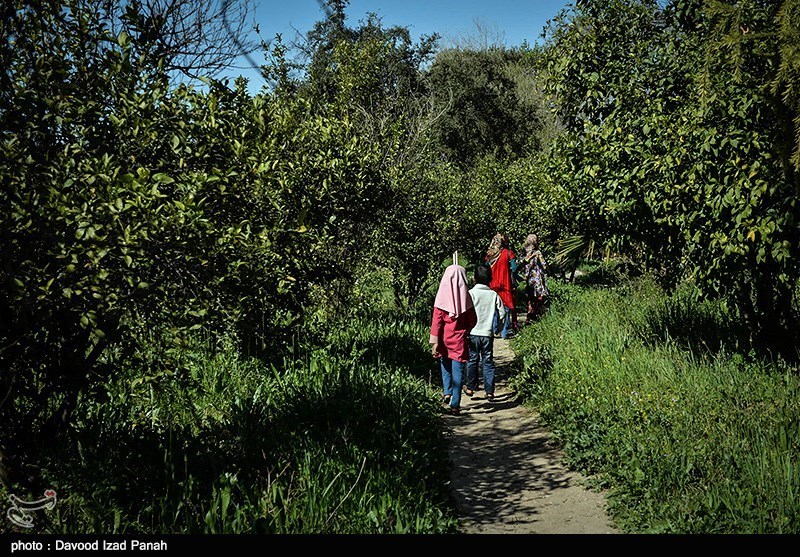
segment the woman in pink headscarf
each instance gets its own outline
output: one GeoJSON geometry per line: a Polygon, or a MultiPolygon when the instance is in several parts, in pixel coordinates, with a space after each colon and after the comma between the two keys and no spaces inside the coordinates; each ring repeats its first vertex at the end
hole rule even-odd
{"type": "Polygon", "coordinates": [[[468,333],[477,323],[477,317],[469,291],[465,269],[458,265],[449,265],[445,271],[440,283],[434,303],[430,336],[433,357],[440,359],[443,387],[443,400],[450,405],[450,412],[457,415],[460,411],[460,402],[464,368],[469,359],[468,333]]]}

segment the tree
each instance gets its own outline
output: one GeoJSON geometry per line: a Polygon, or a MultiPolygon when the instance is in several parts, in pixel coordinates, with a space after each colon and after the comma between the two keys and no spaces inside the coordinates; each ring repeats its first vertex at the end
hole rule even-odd
{"type": "Polygon", "coordinates": [[[491,50],[503,49],[505,46],[505,33],[495,25],[487,23],[478,18],[473,18],[473,23],[474,27],[472,31],[461,35],[448,41],[448,49],[481,52],[487,52],[491,50]]]}
{"type": "Polygon", "coordinates": [[[772,93],[778,48],[774,29],[777,6],[771,3],[737,3],[737,33],[754,37],[719,40],[716,12],[700,1],[680,0],[659,6],[651,2],[609,2],[578,3],[573,13],[554,30],[544,58],[551,92],[570,132],[558,143],[551,159],[552,171],[568,184],[568,194],[580,234],[609,241],[620,252],[635,256],[643,267],[661,270],[670,284],[679,279],[695,281],[707,296],[725,296],[733,302],[753,332],[754,343],[762,348],[771,346],[791,355],[793,289],[798,277],[798,179],[789,162],[787,105],[772,93]],[[720,44],[739,49],[736,57],[720,50],[720,44]],[[603,62],[583,65],[584,59],[603,62]]]}
{"type": "Polygon", "coordinates": [[[498,48],[485,51],[473,51],[453,49],[440,51],[424,77],[435,106],[441,106],[443,113],[434,124],[433,131],[438,146],[448,160],[465,167],[473,163],[483,155],[514,158],[536,150],[538,133],[544,124],[541,96],[531,95],[530,83],[534,81],[533,67],[528,51],[498,48]]]}
{"type": "MultiPolygon", "coordinates": [[[[400,26],[384,27],[379,17],[370,13],[355,26],[348,25],[345,10],[348,4],[347,0],[326,2],[324,16],[297,46],[303,58],[293,69],[299,69],[292,78],[279,80],[283,85],[270,93],[277,96],[279,90],[308,101],[316,113],[345,120],[353,125],[363,139],[381,152],[381,166],[386,182],[368,197],[378,204],[355,203],[354,206],[369,212],[370,220],[342,241],[350,247],[341,259],[353,264],[347,270],[355,275],[376,265],[392,268],[398,300],[410,292],[416,294],[418,284],[426,276],[431,254],[429,243],[419,234],[420,226],[429,226],[434,215],[426,210],[434,207],[438,186],[430,183],[428,136],[427,131],[438,116],[425,94],[425,85],[419,74],[430,58],[438,40],[438,36],[423,37],[415,45],[408,29],[400,26]]],[[[292,64],[286,61],[286,50],[274,50],[268,73],[287,76],[292,64]]],[[[436,245],[437,238],[425,238],[436,245]]]]}
{"type": "Polygon", "coordinates": [[[728,2],[720,0],[708,0],[706,11],[711,21],[711,40],[708,46],[715,62],[707,67],[707,71],[713,72],[721,65],[732,71],[735,77],[742,78],[746,75],[754,87],[765,90],[773,98],[773,102],[785,111],[784,128],[780,131],[782,156],[795,172],[800,172],[800,57],[800,3],[796,0],[786,0],[765,4],[757,2],[728,2]],[[759,75],[752,71],[755,67],[762,71],[759,75]]]}
{"type": "Polygon", "coordinates": [[[182,76],[195,79],[201,76],[214,77],[240,57],[255,51],[259,44],[250,37],[255,29],[254,14],[254,0],[80,0],[56,2],[46,0],[41,4],[60,5],[77,12],[94,13],[98,21],[103,21],[112,38],[124,33],[129,37],[134,62],[158,67],[176,77],[182,76]]]}
{"type": "Polygon", "coordinates": [[[0,480],[8,482],[29,462],[25,449],[36,450],[66,433],[79,397],[101,396],[105,379],[124,370],[156,385],[165,375],[184,376],[184,350],[200,332],[217,343],[230,336],[252,354],[277,353],[289,344],[293,325],[303,317],[313,285],[331,280],[364,223],[371,218],[382,188],[377,147],[361,140],[351,122],[317,116],[303,99],[250,98],[241,81],[235,90],[209,81],[207,92],[172,83],[160,68],[141,64],[127,33],[111,36],[103,16],[76,3],[6,13],[4,24],[14,29],[13,47],[2,51],[5,72],[0,113],[0,409],[0,480]]]}

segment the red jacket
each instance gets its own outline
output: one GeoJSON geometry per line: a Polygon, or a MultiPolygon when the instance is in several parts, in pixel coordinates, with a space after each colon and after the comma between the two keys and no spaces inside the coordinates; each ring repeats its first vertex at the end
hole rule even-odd
{"type": "Polygon", "coordinates": [[[511,309],[515,309],[513,294],[513,288],[511,278],[510,260],[515,258],[515,254],[506,248],[502,248],[500,254],[492,267],[492,279],[489,286],[498,293],[505,306],[511,309]]]}
{"type": "Polygon", "coordinates": [[[443,357],[466,363],[469,359],[469,350],[468,335],[477,323],[477,315],[473,306],[456,318],[451,317],[448,313],[438,307],[434,307],[430,335],[438,337],[437,351],[443,357]]]}

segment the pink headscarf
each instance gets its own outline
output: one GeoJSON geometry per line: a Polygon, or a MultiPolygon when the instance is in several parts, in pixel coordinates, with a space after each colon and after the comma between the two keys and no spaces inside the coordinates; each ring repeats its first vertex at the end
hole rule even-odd
{"type": "Polygon", "coordinates": [[[434,307],[437,307],[449,313],[452,317],[456,318],[461,314],[473,307],[472,299],[469,293],[467,282],[466,272],[464,268],[458,265],[449,265],[445,271],[439,286],[434,303],[434,307]]]}

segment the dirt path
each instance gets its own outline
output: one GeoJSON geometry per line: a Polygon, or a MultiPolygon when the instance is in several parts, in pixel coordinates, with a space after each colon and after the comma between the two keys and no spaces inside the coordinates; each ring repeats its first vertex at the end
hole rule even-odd
{"type": "Polygon", "coordinates": [[[482,534],[531,534],[535,533],[572,534],[618,533],[606,514],[604,495],[589,490],[582,486],[584,480],[581,475],[570,471],[562,464],[562,454],[550,440],[548,432],[539,424],[538,415],[523,407],[507,386],[507,367],[514,357],[509,341],[495,338],[495,359],[497,366],[495,402],[488,402],[482,390],[477,391],[473,397],[462,396],[462,415],[445,417],[445,425],[451,464],[451,490],[456,503],[462,532],[482,534]]]}

